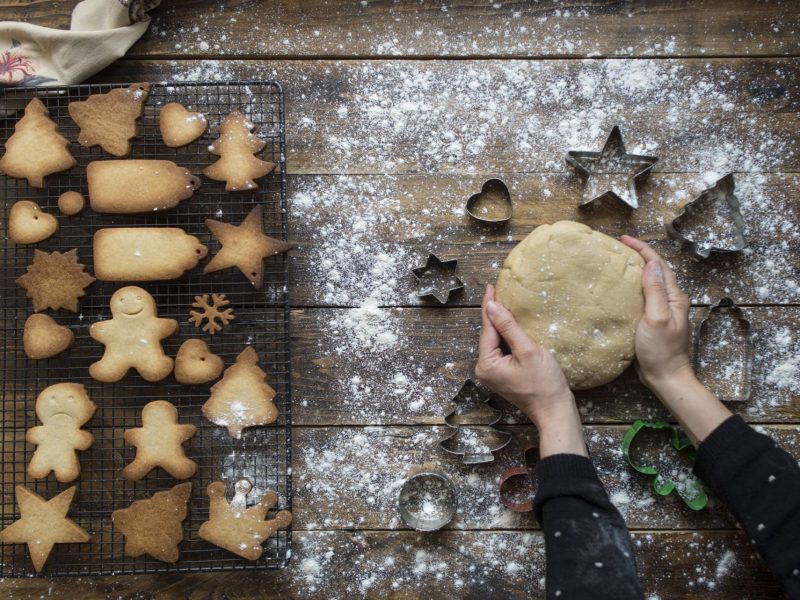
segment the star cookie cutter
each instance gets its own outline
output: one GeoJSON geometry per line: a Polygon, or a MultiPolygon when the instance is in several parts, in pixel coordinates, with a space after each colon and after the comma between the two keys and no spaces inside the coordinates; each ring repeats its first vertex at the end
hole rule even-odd
{"type": "Polygon", "coordinates": [[[722,402],[746,402],[750,397],[754,347],[751,323],[745,316],[745,312],[727,296],[708,307],[704,317],[697,327],[694,343],[695,372],[702,383],[712,391],[722,402]]]}
{"type": "Polygon", "coordinates": [[[636,420],[625,434],[621,446],[623,455],[630,466],[638,472],[646,475],[652,479],[654,490],[660,495],[665,496],[675,491],[687,506],[694,511],[699,511],[707,505],[708,497],[701,481],[691,474],[684,480],[675,481],[662,475],[655,466],[637,463],[631,456],[630,449],[635,439],[643,429],[667,431],[670,435],[670,444],[678,452],[686,451],[693,460],[694,456],[694,449],[689,439],[670,424],[663,422],[655,422],[636,420]]]}
{"type": "Polygon", "coordinates": [[[456,513],[457,507],[457,501],[455,489],[449,478],[440,472],[424,471],[416,474],[406,480],[401,489],[398,498],[398,508],[400,516],[404,523],[417,531],[428,532],[439,530],[452,521],[456,513]]]}
{"type": "Polygon", "coordinates": [[[436,255],[430,253],[425,265],[411,270],[418,282],[417,296],[421,298],[432,296],[441,304],[446,304],[449,299],[451,293],[460,291],[465,287],[463,282],[456,274],[458,260],[441,261],[436,255]]]}
{"type": "Polygon", "coordinates": [[[530,442],[523,448],[522,455],[524,466],[520,466],[509,468],[500,476],[499,485],[499,494],[501,503],[507,508],[513,511],[523,513],[533,511],[534,507],[533,501],[535,493],[530,473],[539,459],[539,449],[538,444],[530,442]]]}
{"type": "Polygon", "coordinates": [[[697,198],[685,205],[680,212],[666,227],[667,234],[675,240],[696,259],[708,258],[712,252],[728,253],[742,251],[748,245],[744,235],[746,227],[740,208],[740,204],[735,194],[735,183],[733,174],[729,173],[717,181],[713,186],[702,191],[697,198]],[[703,216],[704,211],[711,213],[707,221],[715,220],[723,206],[729,212],[732,231],[726,239],[719,240],[710,229],[705,240],[697,240],[692,231],[686,229],[686,223],[703,216]]]}
{"type": "Polygon", "coordinates": [[[639,207],[636,185],[645,179],[659,159],[657,157],[627,153],[619,126],[614,125],[603,147],[600,152],[582,151],[569,151],[565,161],[578,172],[585,181],[580,206],[584,206],[606,197],[613,199],[633,209],[639,207]],[[624,177],[624,185],[620,185],[620,180],[624,177]]]}
{"type": "Polygon", "coordinates": [[[470,217],[481,224],[496,226],[506,224],[512,217],[512,204],[509,190],[506,184],[499,178],[493,178],[486,181],[482,186],[480,192],[473,195],[467,200],[465,208],[470,217]]]}

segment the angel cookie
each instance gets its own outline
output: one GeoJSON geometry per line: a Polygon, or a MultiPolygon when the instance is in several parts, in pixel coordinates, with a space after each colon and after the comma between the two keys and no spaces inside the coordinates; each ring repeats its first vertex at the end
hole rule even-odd
{"type": "Polygon", "coordinates": [[[91,433],[81,430],[81,426],[90,420],[96,409],[95,405],[89,398],[83,385],[76,383],[60,383],[48,387],[38,395],[35,405],[35,413],[43,425],[29,428],[26,434],[26,441],[37,446],[27,469],[28,475],[35,479],[45,478],[52,470],[59,482],[68,482],[77,478],[80,472],[80,465],[75,450],[87,450],[92,444],[94,439],[91,433]]]}
{"type": "Polygon", "coordinates": [[[249,560],[257,560],[263,553],[262,542],[270,537],[278,530],[287,528],[292,520],[292,513],[286,510],[279,511],[273,519],[265,520],[268,512],[278,503],[277,495],[271,491],[264,494],[256,506],[246,507],[246,498],[252,489],[252,484],[247,480],[239,480],[235,486],[235,495],[229,504],[225,497],[225,483],[221,481],[212,482],[206,489],[210,500],[209,519],[201,525],[198,533],[199,537],[242,557],[249,560]]]}
{"type": "Polygon", "coordinates": [[[125,430],[124,437],[126,442],[136,447],[137,451],[135,459],[123,469],[122,475],[126,479],[135,481],[144,478],[154,467],[161,467],[176,479],[186,479],[195,474],[197,467],[196,463],[186,457],[182,445],[196,434],[196,426],[189,424],[179,424],[177,409],[170,403],[162,399],[148,403],[143,409],[142,414],[143,427],[125,430]]]}
{"type": "Polygon", "coordinates": [[[135,286],[128,286],[118,290],[111,296],[110,305],[112,319],[95,323],[90,328],[89,332],[92,338],[105,345],[105,351],[101,360],[92,364],[89,370],[91,376],[98,381],[107,382],[116,382],[123,378],[130,368],[134,368],[146,380],[152,382],[158,381],[169,375],[173,367],[173,360],[165,354],[161,345],[161,341],[175,332],[179,323],[173,319],[158,318],[155,299],[143,289],[135,286]]]}

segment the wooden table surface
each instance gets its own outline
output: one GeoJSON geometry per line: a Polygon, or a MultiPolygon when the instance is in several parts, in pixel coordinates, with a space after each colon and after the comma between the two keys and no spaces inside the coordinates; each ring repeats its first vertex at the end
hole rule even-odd
{"type": "MultiPolygon", "coordinates": [[[[701,317],[702,307],[726,294],[748,307],[757,344],[752,399],[734,409],[800,456],[800,141],[800,7],[794,1],[686,0],[544,2],[422,1],[164,0],[144,37],[119,61],[93,79],[99,82],[277,78],[285,88],[291,237],[298,247],[292,256],[294,550],[289,568],[276,572],[6,580],[0,583],[3,598],[216,598],[523,598],[543,596],[545,559],[542,535],[531,515],[511,513],[498,502],[497,480],[504,469],[520,463],[519,447],[536,434],[525,420],[505,406],[503,425],[515,438],[491,465],[464,467],[438,448],[451,398],[475,365],[481,291],[495,278],[507,252],[535,226],[561,219],[579,220],[612,235],[631,233],[652,242],[669,260],[701,317]],[[664,224],[711,181],[735,171],[751,244],[745,253],[695,263],[665,237],[664,224]],[[621,125],[629,150],[661,157],[649,181],[640,190],[641,207],[630,215],[612,205],[579,211],[580,181],[563,163],[568,149],[598,150],[614,123],[621,125]],[[458,489],[460,512],[450,527],[437,534],[416,534],[400,525],[395,507],[398,489],[408,472],[425,464],[449,473],[458,489]],[[444,309],[417,298],[410,268],[422,264],[429,251],[456,260],[467,288],[444,309]],[[515,211],[509,228],[498,231],[476,229],[463,212],[463,203],[490,176],[500,176],[510,185],[515,211]]],[[[632,531],[643,587],[651,598],[776,598],[782,593],[727,510],[713,499],[708,509],[695,514],[674,497],[657,497],[645,479],[627,468],[618,445],[628,425],[637,418],[666,418],[665,411],[630,370],[610,385],[577,394],[590,449],[602,478],[632,531]]],[[[1,0],[0,18],[66,28],[75,0],[1,0]]]]}

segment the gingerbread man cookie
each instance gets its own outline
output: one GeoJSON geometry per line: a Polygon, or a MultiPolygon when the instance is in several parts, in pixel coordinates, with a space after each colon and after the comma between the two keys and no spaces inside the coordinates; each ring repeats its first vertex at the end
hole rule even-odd
{"type": "Polygon", "coordinates": [[[138,449],[134,461],[124,468],[122,474],[125,479],[136,481],[142,479],[155,467],[161,467],[176,479],[188,479],[196,472],[197,464],[186,457],[182,445],[196,434],[196,426],[189,424],[178,424],[178,414],[175,406],[163,399],[148,403],[143,409],[142,416],[143,427],[125,430],[124,440],[138,449]]]}
{"type": "Polygon", "coordinates": [[[59,482],[68,482],[77,478],[80,472],[80,465],[75,450],[87,450],[92,444],[94,439],[91,433],[81,430],[81,426],[90,420],[96,409],[95,405],[89,398],[83,385],[76,383],[60,383],[48,387],[40,393],[36,400],[35,411],[42,425],[28,429],[25,440],[38,446],[27,469],[28,475],[36,479],[45,478],[52,470],[59,482]]]}
{"type": "Polygon", "coordinates": [[[178,322],[173,319],[158,318],[155,300],[149,293],[140,287],[128,286],[118,290],[111,296],[110,305],[112,319],[95,323],[89,328],[91,337],[105,345],[105,351],[101,360],[92,364],[89,370],[94,379],[104,382],[116,382],[123,378],[130,368],[134,368],[146,380],[152,382],[158,381],[169,375],[173,367],[173,360],[165,354],[161,345],[161,340],[173,334],[177,330],[178,322]]]}

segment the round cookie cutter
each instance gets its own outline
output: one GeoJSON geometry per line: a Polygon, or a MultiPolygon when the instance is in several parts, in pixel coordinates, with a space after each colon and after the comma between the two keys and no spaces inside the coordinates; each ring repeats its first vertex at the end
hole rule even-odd
{"type": "Polygon", "coordinates": [[[437,531],[452,521],[457,509],[457,500],[454,486],[448,477],[438,472],[427,471],[418,473],[409,478],[402,486],[398,499],[398,508],[401,518],[406,525],[418,531],[427,532],[437,531]]]}

